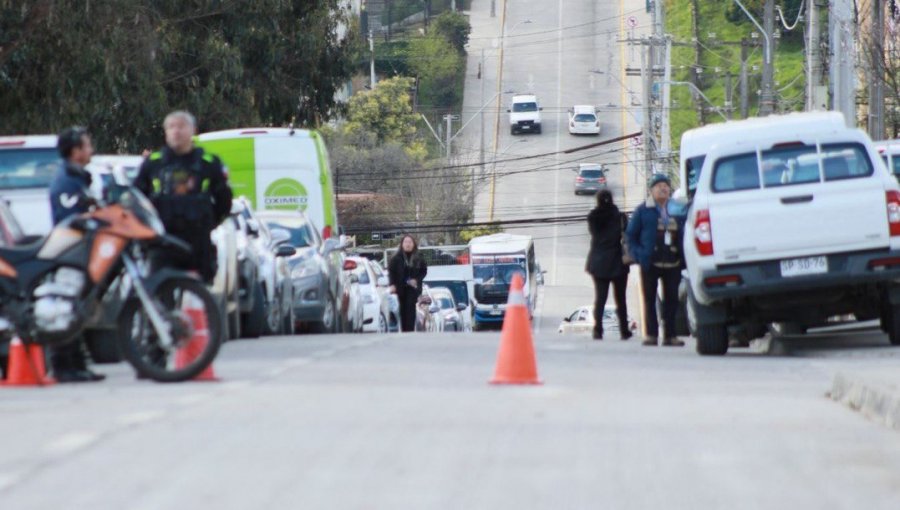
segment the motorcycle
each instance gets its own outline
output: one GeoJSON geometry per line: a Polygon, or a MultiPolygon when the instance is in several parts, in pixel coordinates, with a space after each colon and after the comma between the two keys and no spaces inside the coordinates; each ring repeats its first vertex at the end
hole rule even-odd
{"type": "Polygon", "coordinates": [[[88,213],[72,217],[56,226],[47,237],[29,245],[0,249],[0,342],[8,343],[17,335],[25,342],[53,348],[75,340],[85,328],[101,320],[104,295],[121,287],[111,288],[118,277],[127,280],[127,294],[118,316],[117,341],[123,356],[141,376],[162,382],[185,381],[198,375],[212,363],[222,342],[222,326],[218,306],[204,283],[191,273],[165,267],[149,269],[156,250],[191,250],[188,244],[166,233],[153,205],[142,193],[133,187],[116,185],[109,193],[109,199],[88,213]],[[179,356],[178,350],[187,346],[198,329],[208,330],[208,340],[202,348],[192,345],[193,356],[179,356]]]}

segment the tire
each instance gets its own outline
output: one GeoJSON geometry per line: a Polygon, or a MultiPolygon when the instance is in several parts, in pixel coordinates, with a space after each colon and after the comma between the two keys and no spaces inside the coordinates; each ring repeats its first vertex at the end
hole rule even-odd
{"type": "Polygon", "coordinates": [[[686,304],[680,302],[678,308],[676,315],[675,326],[675,334],[678,336],[686,337],[691,335],[687,315],[686,304]]]}
{"type": "Polygon", "coordinates": [[[276,295],[272,303],[266,303],[266,319],[264,323],[264,335],[271,336],[281,334],[284,325],[282,309],[282,299],[276,295]]]}
{"type": "Polygon", "coordinates": [[[213,297],[204,284],[191,278],[181,277],[167,280],[160,284],[151,297],[164,317],[173,329],[177,344],[168,348],[159,345],[158,339],[139,299],[131,298],[126,302],[120,315],[118,333],[119,347],[124,358],[133,366],[140,376],[160,382],[180,382],[194,378],[211,365],[221,346],[223,335],[221,315],[213,297]],[[179,368],[176,364],[176,350],[188,343],[193,326],[188,315],[183,311],[177,296],[186,292],[201,302],[206,319],[208,335],[206,344],[187,365],[179,368]]]}
{"type": "Polygon", "coordinates": [[[388,324],[387,320],[383,314],[379,314],[378,324],[378,328],[377,332],[381,334],[387,333],[388,331],[388,324]]]}
{"type": "Polygon", "coordinates": [[[243,338],[257,338],[261,336],[264,331],[266,323],[266,309],[265,294],[261,284],[257,284],[254,289],[253,306],[250,312],[241,315],[241,327],[243,334],[243,338]]]}
{"type": "Polygon", "coordinates": [[[336,312],[336,308],[333,297],[329,295],[326,300],[325,304],[326,304],[323,314],[322,321],[314,322],[310,324],[310,328],[313,333],[322,334],[327,334],[334,333],[337,321],[336,312]]]}
{"type": "Polygon", "coordinates": [[[85,343],[92,360],[98,364],[109,364],[122,362],[123,359],[118,340],[118,331],[114,329],[92,329],[84,331],[84,337],[85,343]]]}
{"type": "Polygon", "coordinates": [[[882,319],[882,328],[887,329],[887,333],[891,344],[896,346],[900,345],[900,306],[889,306],[884,317],[882,319]]]}
{"type": "Polygon", "coordinates": [[[283,317],[280,333],[282,335],[289,336],[293,336],[296,331],[296,321],[295,319],[293,305],[291,305],[287,314],[283,317]]]}
{"type": "Polygon", "coordinates": [[[541,126],[538,126],[536,132],[536,134],[540,134],[542,133],[542,129],[541,126]]]}
{"type": "Polygon", "coordinates": [[[235,284],[232,294],[226,298],[225,310],[227,315],[228,337],[230,339],[237,339],[241,338],[241,319],[238,288],[235,284]],[[227,312],[230,303],[234,303],[234,312],[227,312]]]}
{"type": "Polygon", "coordinates": [[[515,135],[517,134],[517,130],[513,127],[510,128],[510,133],[511,135],[515,135]]]}
{"type": "Polygon", "coordinates": [[[726,354],[729,346],[728,332],[725,325],[698,325],[696,334],[697,344],[697,352],[702,355],[722,355],[726,354]]]}

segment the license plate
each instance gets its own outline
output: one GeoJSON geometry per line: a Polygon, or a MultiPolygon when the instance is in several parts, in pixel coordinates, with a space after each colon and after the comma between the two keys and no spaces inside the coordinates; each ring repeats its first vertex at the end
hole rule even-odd
{"type": "Polygon", "coordinates": [[[822,256],[818,257],[813,257],[784,260],[780,261],[782,277],[792,277],[819,274],[823,274],[828,272],[828,266],[827,257],[822,256]]]}
{"type": "Polygon", "coordinates": [[[531,126],[529,125],[524,125],[520,127],[523,129],[531,129],[531,126]]]}
{"type": "Polygon", "coordinates": [[[495,316],[499,316],[503,314],[502,310],[491,310],[490,313],[490,315],[495,316]]]}

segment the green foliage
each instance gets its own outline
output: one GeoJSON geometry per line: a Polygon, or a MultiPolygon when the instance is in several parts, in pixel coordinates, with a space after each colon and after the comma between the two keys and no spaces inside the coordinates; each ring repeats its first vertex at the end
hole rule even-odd
{"type": "Polygon", "coordinates": [[[466,63],[465,57],[454,50],[451,43],[441,35],[436,33],[431,33],[427,36],[411,39],[409,46],[409,68],[419,79],[419,104],[425,107],[450,109],[462,101],[461,90],[457,84],[458,80],[464,76],[466,63]]]}
{"type": "Polygon", "coordinates": [[[417,117],[413,110],[410,94],[414,82],[411,78],[397,77],[379,82],[374,90],[361,92],[352,97],[349,104],[349,113],[344,128],[347,133],[371,133],[378,143],[395,142],[405,146],[410,155],[417,158],[424,158],[424,145],[417,137],[416,123],[417,117]]]}
{"type": "Polygon", "coordinates": [[[74,0],[37,0],[23,4],[20,0],[0,0],[0,133],[53,133],[70,124],[88,125],[101,151],[135,152],[162,143],[161,121],[166,112],[176,108],[187,108],[196,114],[204,131],[254,124],[284,125],[294,119],[301,125],[316,125],[336,114],[335,93],[348,81],[354,67],[355,31],[349,30],[341,37],[341,27],[350,25],[338,7],[341,1],[221,0],[107,0],[103,3],[74,0]]]}
{"type": "Polygon", "coordinates": [[[477,237],[504,232],[501,226],[490,226],[488,227],[484,227],[465,229],[459,232],[459,238],[461,242],[466,243],[477,237]]]}
{"type": "Polygon", "coordinates": [[[458,12],[449,11],[437,16],[433,21],[432,29],[433,33],[444,38],[461,54],[466,54],[465,46],[468,42],[471,31],[471,26],[467,17],[458,12]]]}

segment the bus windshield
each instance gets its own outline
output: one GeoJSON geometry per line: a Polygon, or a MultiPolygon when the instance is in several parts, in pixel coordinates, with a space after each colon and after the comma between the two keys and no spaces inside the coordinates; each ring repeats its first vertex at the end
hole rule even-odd
{"type": "Polygon", "coordinates": [[[523,257],[505,257],[501,256],[495,257],[473,257],[473,270],[475,281],[487,285],[509,285],[514,275],[518,273],[522,276],[523,281],[527,281],[526,266],[526,259],[523,257]]]}

